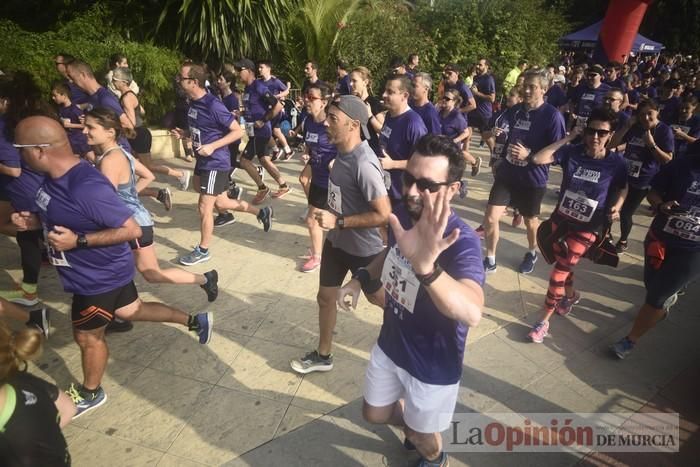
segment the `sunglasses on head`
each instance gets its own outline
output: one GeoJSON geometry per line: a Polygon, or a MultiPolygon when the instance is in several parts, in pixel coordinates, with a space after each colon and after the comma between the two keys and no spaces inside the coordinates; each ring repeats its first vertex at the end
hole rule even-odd
{"type": "Polygon", "coordinates": [[[600,76],[599,75],[598,73],[589,73],[588,72],[587,77],[591,78],[595,78],[596,76],[600,76]]]}
{"type": "Polygon", "coordinates": [[[590,136],[596,135],[600,138],[601,138],[608,135],[613,131],[604,129],[598,129],[588,127],[584,129],[584,134],[590,136]]]}
{"type": "Polygon", "coordinates": [[[439,190],[441,186],[446,186],[451,184],[451,182],[435,182],[431,180],[423,178],[417,179],[411,174],[407,171],[403,171],[403,183],[405,188],[409,188],[415,184],[417,188],[420,192],[427,190],[431,193],[435,193],[439,190]]]}

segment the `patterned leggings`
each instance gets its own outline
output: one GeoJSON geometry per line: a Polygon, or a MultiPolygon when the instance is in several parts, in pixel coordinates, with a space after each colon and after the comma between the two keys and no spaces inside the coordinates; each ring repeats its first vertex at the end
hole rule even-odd
{"type": "Polygon", "coordinates": [[[596,234],[582,231],[580,232],[570,232],[563,240],[567,246],[566,250],[559,244],[554,244],[554,250],[556,258],[556,262],[551,273],[548,289],[545,300],[545,310],[549,312],[554,311],[557,305],[564,296],[565,292],[565,287],[573,286],[573,279],[574,275],[572,269],[596,239],[596,234]]]}

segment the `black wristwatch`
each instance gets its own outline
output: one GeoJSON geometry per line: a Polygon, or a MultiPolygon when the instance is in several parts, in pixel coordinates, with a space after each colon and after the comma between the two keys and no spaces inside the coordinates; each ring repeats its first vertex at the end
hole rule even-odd
{"type": "Polygon", "coordinates": [[[77,238],[76,246],[80,249],[81,248],[87,248],[88,244],[86,236],[83,234],[79,234],[77,238]]]}
{"type": "Polygon", "coordinates": [[[424,275],[416,274],[415,275],[418,280],[420,284],[426,287],[432,284],[441,274],[443,270],[439,264],[435,263],[433,271],[429,273],[424,275]]]}
{"type": "Polygon", "coordinates": [[[340,229],[342,230],[344,227],[344,218],[341,214],[341,216],[338,216],[336,220],[336,226],[340,229]]]}

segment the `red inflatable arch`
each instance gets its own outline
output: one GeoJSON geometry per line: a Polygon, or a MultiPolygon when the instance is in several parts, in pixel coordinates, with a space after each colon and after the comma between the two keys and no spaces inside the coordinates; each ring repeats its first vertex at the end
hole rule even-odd
{"type": "Polygon", "coordinates": [[[595,57],[597,62],[605,64],[610,61],[624,62],[629,54],[640,26],[648,7],[654,0],[611,0],[601,27],[599,39],[599,46],[595,57]]]}

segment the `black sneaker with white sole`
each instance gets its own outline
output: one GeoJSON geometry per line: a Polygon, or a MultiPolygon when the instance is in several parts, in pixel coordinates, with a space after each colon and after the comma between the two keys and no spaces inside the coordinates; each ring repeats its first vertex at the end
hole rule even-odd
{"type": "Polygon", "coordinates": [[[48,339],[50,331],[50,321],[49,310],[45,307],[41,307],[43,308],[29,311],[30,317],[26,324],[28,327],[32,327],[40,331],[45,338],[48,339]]]}
{"type": "Polygon", "coordinates": [[[332,354],[325,358],[320,355],[317,350],[308,353],[304,356],[300,358],[292,360],[290,363],[291,368],[298,373],[303,374],[314,372],[325,372],[333,370],[333,356],[332,354]]]}
{"type": "Polygon", "coordinates": [[[214,225],[215,227],[219,227],[232,224],[236,222],[236,220],[233,214],[228,212],[223,214],[218,214],[214,221],[214,225]]]}
{"type": "Polygon", "coordinates": [[[235,185],[229,187],[229,189],[227,193],[228,198],[231,199],[240,200],[242,196],[243,192],[242,188],[235,185]]]}
{"type": "Polygon", "coordinates": [[[210,270],[212,271],[205,272],[204,275],[207,280],[205,284],[199,285],[207,294],[208,301],[211,302],[215,301],[218,296],[218,274],[216,270],[210,270]]]}

